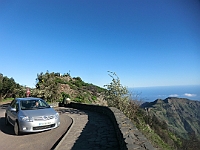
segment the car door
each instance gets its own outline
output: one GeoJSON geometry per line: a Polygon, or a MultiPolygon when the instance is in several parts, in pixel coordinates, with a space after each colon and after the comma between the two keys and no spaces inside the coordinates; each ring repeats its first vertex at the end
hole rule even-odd
{"type": "Polygon", "coordinates": [[[11,104],[9,108],[8,109],[7,115],[8,115],[9,122],[14,125],[15,121],[17,117],[17,107],[18,103],[15,99],[11,104]]]}

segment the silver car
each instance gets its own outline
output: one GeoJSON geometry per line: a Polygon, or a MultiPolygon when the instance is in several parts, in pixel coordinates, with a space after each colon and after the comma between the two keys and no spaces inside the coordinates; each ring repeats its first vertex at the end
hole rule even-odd
{"type": "Polygon", "coordinates": [[[14,126],[14,131],[17,136],[23,132],[38,132],[47,130],[55,128],[59,126],[60,124],[60,120],[59,113],[58,113],[50,106],[43,100],[39,98],[28,97],[26,98],[15,98],[7,108],[5,114],[5,123],[6,125],[10,124],[14,126]]]}

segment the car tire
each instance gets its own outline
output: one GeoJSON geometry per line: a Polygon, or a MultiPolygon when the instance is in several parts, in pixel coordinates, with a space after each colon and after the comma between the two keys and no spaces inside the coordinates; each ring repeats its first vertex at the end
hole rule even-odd
{"type": "Polygon", "coordinates": [[[7,115],[5,115],[5,124],[6,126],[10,125],[9,121],[8,120],[7,115]]]}
{"type": "Polygon", "coordinates": [[[20,135],[21,134],[19,129],[19,125],[17,121],[16,121],[14,125],[14,129],[15,135],[20,135]]]}

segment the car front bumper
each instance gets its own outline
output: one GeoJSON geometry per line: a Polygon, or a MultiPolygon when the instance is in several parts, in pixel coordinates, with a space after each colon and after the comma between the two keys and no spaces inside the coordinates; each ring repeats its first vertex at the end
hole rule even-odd
{"type": "Polygon", "coordinates": [[[31,122],[23,121],[19,121],[19,128],[20,132],[38,132],[52,129],[57,128],[60,124],[60,119],[59,116],[56,120],[55,118],[53,119],[42,121],[35,121],[31,122]]]}

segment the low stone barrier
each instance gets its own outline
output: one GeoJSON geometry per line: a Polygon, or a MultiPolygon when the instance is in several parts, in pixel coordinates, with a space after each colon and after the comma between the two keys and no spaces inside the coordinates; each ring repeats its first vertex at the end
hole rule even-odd
{"type": "MultiPolygon", "coordinates": [[[[69,104],[65,105],[65,106],[74,108],[79,109],[84,109],[100,113],[108,116],[113,124],[114,127],[116,132],[120,147],[121,150],[135,150],[133,149],[142,150],[155,150],[155,149],[145,137],[139,131],[134,125],[131,121],[131,120],[126,117],[121,111],[116,108],[112,107],[108,107],[104,106],[84,104],[72,102],[69,104]]],[[[59,106],[62,106],[62,104],[59,104],[59,106]]]]}

